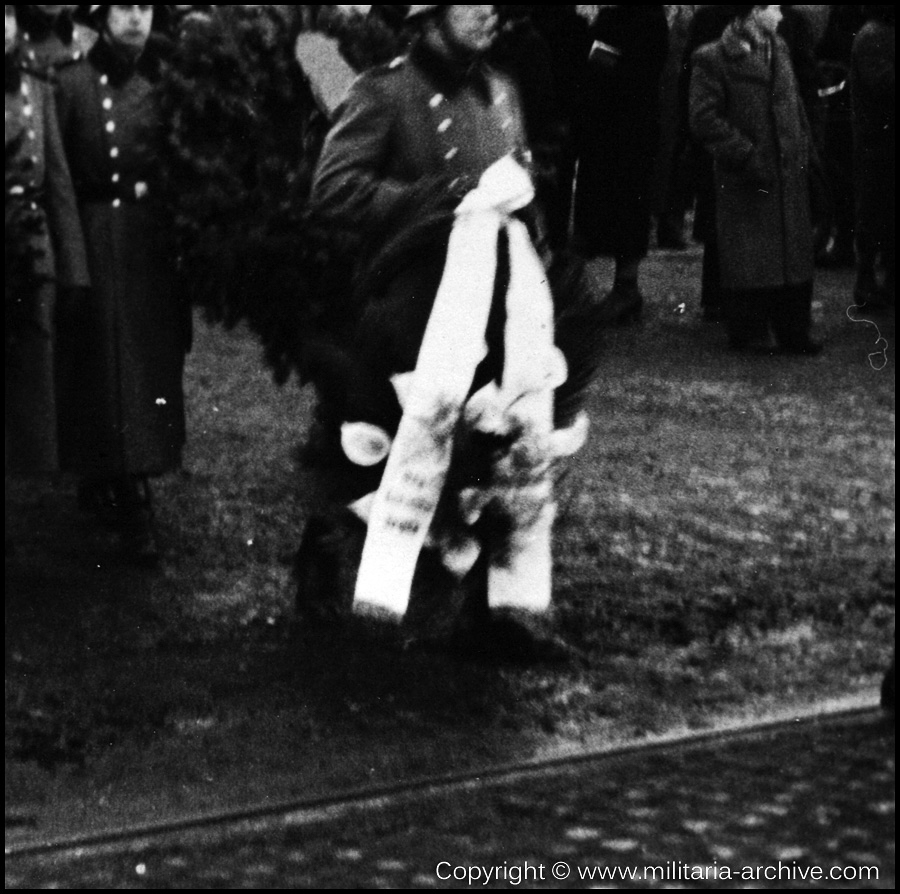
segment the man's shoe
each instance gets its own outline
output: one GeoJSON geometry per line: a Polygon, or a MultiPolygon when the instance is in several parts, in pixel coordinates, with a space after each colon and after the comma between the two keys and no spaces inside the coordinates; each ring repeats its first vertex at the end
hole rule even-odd
{"type": "Polygon", "coordinates": [[[665,232],[660,232],[657,236],[657,247],[664,250],[685,251],[688,247],[686,240],[678,234],[665,232]]]}
{"type": "Polygon", "coordinates": [[[144,568],[152,568],[157,566],[161,558],[161,552],[155,530],[151,513],[147,509],[131,513],[122,527],[120,537],[123,558],[128,564],[144,568]]]}
{"type": "Polygon", "coordinates": [[[129,564],[142,568],[155,568],[161,560],[161,552],[154,530],[131,532],[123,534],[121,542],[123,558],[129,564]]]}
{"type": "Polygon", "coordinates": [[[853,296],[853,300],[856,305],[860,307],[869,308],[881,303],[881,298],[879,285],[873,271],[865,270],[858,273],[854,287],[853,296]]]}
{"type": "Polygon", "coordinates": [[[447,642],[444,651],[457,657],[482,663],[500,665],[568,664],[578,660],[582,657],[578,651],[553,634],[539,630],[534,626],[505,614],[498,617],[491,617],[486,624],[456,630],[447,642]]]}
{"type": "Polygon", "coordinates": [[[601,301],[600,317],[608,325],[625,325],[638,322],[643,312],[644,298],[637,286],[616,284],[611,291],[607,293],[601,301]]]}
{"type": "Polygon", "coordinates": [[[79,483],[77,491],[77,504],[80,511],[93,517],[101,525],[108,528],[117,528],[121,521],[122,504],[113,481],[106,481],[85,479],[79,483]]]}
{"type": "Polygon", "coordinates": [[[820,268],[829,269],[848,268],[854,266],[856,262],[855,252],[852,246],[844,245],[833,242],[817,254],[815,260],[816,266],[820,268]]]}

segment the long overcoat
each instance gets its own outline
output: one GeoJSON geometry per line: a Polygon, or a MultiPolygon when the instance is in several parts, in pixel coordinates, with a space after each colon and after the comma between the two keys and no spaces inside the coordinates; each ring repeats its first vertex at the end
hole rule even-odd
{"type": "Polygon", "coordinates": [[[575,195],[575,235],[585,252],[627,258],[643,257],[648,249],[653,168],[660,140],[659,83],[668,52],[668,25],[663,5],[604,6],[589,31],[589,41],[582,51],[586,59],[595,40],[614,48],[621,55],[606,65],[596,59],[587,66],[580,114],[575,124],[579,149],[578,174],[575,195]]]}
{"type": "Polygon", "coordinates": [[[884,250],[894,252],[896,188],[895,173],[896,168],[895,121],[896,108],[895,87],[895,27],[893,23],[871,20],[862,27],[853,44],[851,72],[856,169],[857,237],[862,251],[884,250]]]}
{"type": "Polygon", "coordinates": [[[34,288],[22,297],[28,326],[19,327],[7,350],[5,383],[6,461],[8,470],[19,473],[55,471],[58,467],[57,421],[55,386],[55,319],[58,288],[71,289],[89,285],[88,267],[75,196],[59,130],[52,87],[46,79],[23,73],[16,88],[5,94],[5,147],[13,147],[12,165],[21,170],[24,184],[36,191],[37,212],[42,228],[30,238],[35,261],[34,288]]]}
{"type": "Polygon", "coordinates": [[[73,313],[60,333],[61,388],[63,460],[72,470],[91,475],[155,475],[179,467],[185,431],[182,379],[186,338],[184,310],[175,287],[175,256],[167,217],[158,203],[153,145],[158,116],[154,106],[150,65],[126,66],[101,39],[84,60],[61,71],[58,102],[63,140],[70,163],[86,241],[92,286],[88,300],[73,313]]]}
{"type": "Polygon", "coordinates": [[[690,93],[690,120],[693,137],[713,156],[716,197],[716,229],[720,250],[723,287],[736,290],[772,288],[809,282],[813,277],[813,231],[810,206],[810,167],[814,150],[809,127],[785,42],[778,36],[772,42],[770,59],[752,49],[735,26],[730,26],[718,41],[701,47],[694,54],[690,93]]]}

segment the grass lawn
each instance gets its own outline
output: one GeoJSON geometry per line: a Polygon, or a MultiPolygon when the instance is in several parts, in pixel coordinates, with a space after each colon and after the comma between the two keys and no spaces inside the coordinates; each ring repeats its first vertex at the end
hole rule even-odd
{"type": "MultiPolygon", "coordinates": [[[[111,534],[92,527],[76,512],[73,482],[7,482],[6,523],[17,549],[6,561],[6,812],[36,817],[42,831],[84,830],[232,804],[314,794],[526,757],[580,744],[699,726],[843,694],[871,694],[890,655],[894,623],[894,322],[878,321],[889,348],[882,356],[875,325],[847,319],[852,277],[848,271],[819,274],[815,315],[827,351],[817,359],[733,355],[718,327],[699,322],[699,253],[696,247],[686,254],[654,253],[646,264],[647,314],[642,326],[613,331],[591,399],[592,436],[560,488],[555,543],[555,602],[561,635],[588,656],[585,666],[562,669],[484,667],[436,655],[398,654],[375,641],[336,636],[310,638],[293,629],[290,563],[308,506],[307,485],[293,458],[308,423],[311,396],[293,385],[275,388],[248,333],[199,326],[186,374],[190,433],[184,473],[158,483],[158,515],[166,553],[161,571],[143,573],[120,564],[111,534]]],[[[598,282],[609,282],[609,268],[597,267],[598,282]]]]}

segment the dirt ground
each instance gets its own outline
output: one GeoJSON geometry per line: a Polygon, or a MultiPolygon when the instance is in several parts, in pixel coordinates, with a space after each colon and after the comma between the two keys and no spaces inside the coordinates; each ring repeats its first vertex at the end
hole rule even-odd
{"type": "MultiPolygon", "coordinates": [[[[652,254],[645,267],[646,319],[640,326],[610,332],[603,366],[591,396],[592,434],[562,488],[555,540],[557,629],[585,660],[563,668],[516,668],[466,662],[446,655],[398,652],[365,631],[312,635],[293,624],[290,564],[307,510],[304,479],[293,459],[308,424],[311,396],[293,385],[274,387],[251,335],[208,327],[200,320],[186,375],[190,432],[184,472],[157,484],[158,516],[166,553],[160,570],[142,571],[121,564],[113,535],[88,523],[76,510],[73,481],[7,481],[6,528],[15,548],[6,558],[6,828],[44,835],[88,831],[241,805],[318,795],[722,722],[849,696],[871,701],[894,642],[894,318],[853,322],[850,271],[821,271],[817,282],[816,324],[827,350],[817,359],[731,355],[720,327],[701,323],[698,304],[700,249],[652,254]]],[[[610,269],[598,264],[597,283],[609,283],[610,269]]]]}

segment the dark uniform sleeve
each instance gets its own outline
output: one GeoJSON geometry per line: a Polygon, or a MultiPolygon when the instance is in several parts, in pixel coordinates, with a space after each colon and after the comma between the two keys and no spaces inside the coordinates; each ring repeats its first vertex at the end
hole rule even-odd
{"type": "Polygon", "coordinates": [[[71,176],[62,141],[53,90],[48,87],[45,93],[45,141],[47,209],[50,226],[55,241],[57,277],[60,286],[70,288],[89,287],[90,281],[83,231],[71,176]]]}
{"type": "Polygon", "coordinates": [[[384,91],[379,88],[378,74],[359,78],[352,87],[325,142],[313,184],[312,206],[327,219],[363,228],[370,233],[390,222],[416,191],[416,184],[388,176],[391,160],[394,107],[384,91]]]}

